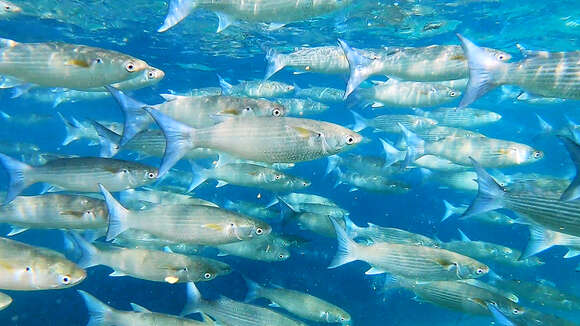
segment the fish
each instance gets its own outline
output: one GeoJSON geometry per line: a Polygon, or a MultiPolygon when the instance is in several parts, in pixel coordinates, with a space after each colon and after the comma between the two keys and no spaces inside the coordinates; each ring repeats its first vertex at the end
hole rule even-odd
{"type": "Polygon", "coordinates": [[[449,160],[456,163],[469,166],[471,162],[469,158],[472,157],[486,167],[503,167],[517,165],[530,164],[543,159],[544,153],[527,145],[506,140],[486,137],[478,137],[458,138],[448,137],[442,140],[435,142],[426,142],[400,123],[399,125],[408,146],[407,149],[407,160],[411,162],[418,157],[428,154],[435,155],[449,160]]]}
{"type": "MultiPolygon", "coordinates": [[[[406,154],[403,152],[399,155],[399,151],[387,143],[385,151],[385,158],[381,157],[364,155],[351,153],[347,153],[342,156],[337,155],[327,156],[328,164],[325,173],[327,175],[336,170],[340,166],[358,172],[379,175],[388,174],[390,166],[397,161],[404,160],[406,154]]],[[[385,149],[385,140],[380,139],[383,144],[385,149]]]]}
{"type": "MultiPolygon", "coordinates": [[[[469,77],[468,60],[461,46],[455,45],[432,45],[424,47],[387,47],[382,51],[375,51],[370,55],[351,47],[344,40],[339,40],[339,44],[343,50],[349,62],[350,72],[348,84],[346,90],[347,95],[353,91],[364,81],[371,76],[381,74],[402,80],[424,82],[444,81],[461,79],[469,77]]],[[[488,48],[484,48],[485,53],[495,57],[499,62],[510,60],[512,55],[502,51],[488,48]]]]}
{"type": "Polygon", "coordinates": [[[468,256],[495,265],[500,264],[506,266],[518,268],[528,268],[540,266],[545,263],[534,257],[523,257],[520,251],[512,248],[494,243],[482,241],[474,241],[468,238],[462,231],[458,229],[461,236],[461,241],[455,241],[445,242],[441,244],[442,248],[468,256]]]}
{"type": "Polygon", "coordinates": [[[95,326],[109,326],[116,325],[120,326],[139,325],[145,326],[168,325],[193,326],[200,325],[216,325],[207,315],[202,314],[203,318],[202,322],[191,319],[186,319],[181,317],[152,312],[145,308],[132,302],[131,305],[133,311],[125,311],[117,310],[107,305],[99,300],[89,293],[82,290],[78,290],[79,295],[82,297],[89,313],[89,320],[88,325],[95,326]]]}
{"type": "Polygon", "coordinates": [[[79,90],[85,90],[121,82],[133,78],[140,72],[151,67],[144,61],[115,51],[81,45],[54,42],[42,43],[22,43],[7,39],[0,39],[0,75],[7,75],[26,83],[35,84],[44,87],[60,87],[79,90]]]}
{"type": "Polygon", "coordinates": [[[215,166],[209,169],[204,169],[196,164],[192,163],[193,178],[189,190],[192,191],[209,179],[215,179],[219,182],[215,187],[221,187],[230,184],[247,187],[252,187],[269,190],[277,192],[290,192],[304,189],[310,186],[311,182],[305,179],[270,168],[248,163],[233,163],[219,164],[219,162],[215,166]]]}
{"type": "Polygon", "coordinates": [[[9,186],[4,204],[8,204],[27,187],[38,182],[44,182],[56,187],[70,191],[89,192],[99,192],[99,182],[113,191],[117,191],[139,187],[154,182],[158,175],[155,168],[134,162],[105,158],[84,157],[78,158],[67,158],[52,160],[41,166],[30,166],[0,153],[0,162],[9,173],[9,186]]]}
{"type": "Polygon", "coordinates": [[[411,186],[401,181],[391,178],[386,177],[381,175],[367,174],[356,172],[343,172],[339,168],[335,168],[337,180],[334,187],[344,184],[351,185],[350,192],[359,190],[360,189],[371,192],[389,194],[401,194],[406,193],[411,190],[411,186]]]}
{"type": "Polygon", "coordinates": [[[9,295],[0,292],[0,311],[1,311],[5,309],[9,306],[10,306],[13,300],[9,295]]]}
{"type": "Polygon", "coordinates": [[[211,301],[202,298],[201,294],[193,282],[187,283],[187,302],[183,309],[181,315],[184,316],[197,312],[201,312],[209,315],[215,319],[218,323],[230,325],[233,324],[241,326],[252,325],[267,325],[290,326],[305,326],[306,324],[269,309],[233,300],[224,296],[220,296],[217,300],[211,301]]]}
{"type": "Polygon", "coordinates": [[[329,105],[309,99],[293,98],[279,98],[275,100],[287,109],[287,114],[290,116],[306,116],[319,114],[323,113],[329,109],[329,105]]]}
{"type": "Polygon", "coordinates": [[[176,120],[196,128],[210,127],[229,117],[263,116],[280,117],[286,115],[286,109],[278,103],[260,99],[254,99],[239,97],[215,95],[209,96],[180,96],[168,94],[162,94],[166,101],[157,105],[148,105],[128,96],[122,91],[113,87],[107,86],[106,88],[118,103],[125,117],[123,134],[119,144],[122,148],[136,135],[147,128],[154,121],[143,109],[148,108],[164,114],[176,120]]]}
{"type": "Polygon", "coordinates": [[[291,255],[290,251],[286,247],[278,236],[271,233],[269,235],[250,240],[214,246],[219,250],[218,256],[232,255],[253,260],[269,262],[278,262],[287,260],[291,255]]]}
{"type": "Polygon", "coordinates": [[[0,223],[7,223],[12,225],[12,230],[7,236],[12,236],[21,233],[29,229],[42,229],[97,230],[106,228],[107,224],[107,211],[104,201],[81,195],[63,194],[54,194],[48,193],[43,195],[33,196],[19,196],[9,203],[4,205],[0,206],[0,223]]]}
{"type": "Polygon", "coordinates": [[[532,304],[544,307],[550,307],[561,310],[572,311],[577,311],[580,306],[580,298],[572,293],[563,290],[552,283],[543,279],[532,281],[528,281],[516,279],[495,279],[493,282],[496,287],[499,287],[514,293],[520,298],[532,304]]]}
{"type": "Polygon", "coordinates": [[[359,105],[363,107],[371,106],[373,109],[384,107],[432,107],[447,103],[458,99],[461,94],[459,89],[436,83],[425,82],[399,81],[390,78],[387,82],[377,82],[376,85],[369,88],[361,88],[352,93],[349,97],[350,106],[354,106],[359,105]]]}
{"type": "Polygon", "coordinates": [[[158,32],[164,32],[171,28],[187,17],[191,12],[197,9],[203,9],[215,12],[219,19],[218,34],[236,21],[241,20],[251,22],[257,22],[272,23],[270,28],[275,30],[286,23],[305,20],[324,15],[337,11],[350,5],[353,2],[349,0],[326,0],[314,2],[310,1],[278,0],[274,3],[265,3],[260,0],[247,0],[243,1],[237,0],[229,0],[217,3],[211,0],[197,0],[193,1],[171,0],[169,4],[168,14],[158,32]]]}
{"type": "Polygon", "coordinates": [[[276,52],[274,49],[269,49],[266,55],[266,59],[268,63],[264,80],[268,80],[277,72],[286,67],[290,67],[298,70],[302,72],[311,72],[327,74],[339,74],[348,73],[349,69],[349,64],[341,48],[336,46],[322,46],[318,47],[313,47],[297,49],[290,53],[286,54],[276,52]]]}
{"type": "Polygon", "coordinates": [[[419,115],[436,120],[440,125],[452,127],[465,128],[476,127],[497,122],[502,118],[501,114],[491,111],[466,107],[459,110],[456,108],[450,107],[452,108],[438,108],[433,110],[425,111],[418,109],[413,110],[419,115]]]}
{"type": "Polygon", "coordinates": [[[294,86],[282,82],[274,81],[264,81],[258,80],[240,81],[238,85],[233,85],[224,80],[221,76],[218,75],[219,83],[222,90],[222,94],[226,95],[241,96],[255,98],[268,98],[284,96],[294,92],[294,86]]]}
{"type": "Polygon", "coordinates": [[[206,246],[188,243],[181,243],[157,237],[144,231],[130,229],[125,231],[111,241],[112,243],[118,246],[127,248],[148,249],[162,251],[170,251],[186,255],[200,255],[206,246]]]}
{"type": "Polygon", "coordinates": [[[119,200],[121,204],[125,206],[136,207],[145,205],[174,204],[204,205],[209,206],[218,207],[218,205],[212,202],[199,198],[194,197],[184,194],[173,192],[168,189],[162,188],[153,188],[145,187],[141,189],[131,189],[125,190],[119,193],[119,200]]]}
{"type": "Polygon", "coordinates": [[[506,188],[501,186],[481,167],[477,161],[471,158],[472,163],[477,173],[478,194],[469,207],[462,215],[463,218],[468,218],[474,215],[502,208],[506,208],[516,212],[535,223],[554,231],[574,236],[580,236],[580,202],[576,201],[561,201],[559,193],[552,193],[543,191],[539,192],[527,190],[510,191],[506,188]]]}
{"type": "Polygon", "coordinates": [[[66,234],[69,241],[71,241],[80,253],[80,258],[76,264],[85,269],[99,265],[109,266],[114,271],[108,276],[115,277],[129,276],[140,279],[158,282],[164,282],[172,284],[191,282],[209,281],[232,272],[232,268],[228,264],[215,260],[199,256],[187,256],[176,253],[145,249],[127,248],[117,247],[109,244],[91,243],[73,231],[66,234]]]}
{"type": "MultiPolygon", "coordinates": [[[[448,173],[449,172],[460,172],[465,171],[469,169],[469,167],[455,163],[447,159],[443,158],[433,155],[425,155],[418,158],[412,163],[418,167],[427,169],[432,171],[448,173]]],[[[405,159],[406,152],[401,150],[401,154],[398,155],[397,161],[401,161],[405,159]]],[[[434,177],[439,180],[445,177],[434,177]]]]}
{"type": "Polygon", "coordinates": [[[85,120],[79,121],[73,115],[66,118],[59,112],[57,115],[63,123],[65,130],[65,137],[61,143],[64,147],[76,141],[83,140],[88,140],[90,146],[96,145],[102,143],[100,138],[101,138],[97,125],[107,129],[114,133],[121,132],[123,127],[121,123],[108,121],[95,121],[85,120]]]}
{"type": "Polygon", "coordinates": [[[334,268],[356,260],[362,260],[373,266],[365,273],[368,275],[388,273],[403,277],[427,282],[476,278],[483,276],[489,272],[488,266],[472,258],[443,249],[429,247],[412,244],[400,244],[383,242],[366,245],[359,244],[350,239],[343,228],[332,219],[337,236],[338,244],[337,253],[328,268],[334,268]]]}
{"type": "Polygon", "coordinates": [[[409,280],[402,281],[399,277],[395,282],[402,283],[402,286],[412,291],[418,296],[421,301],[432,303],[442,307],[459,311],[475,315],[492,315],[486,303],[492,304],[496,306],[501,306],[517,315],[523,313],[527,310],[518,304],[503,296],[501,290],[492,288],[484,283],[474,280],[450,281],[416,282],[409,280]]]}
{"type": "Polygon", "coordinates": [[[508,309],[505,307],[499,307],[492,304],[489,306],[495,320],[502,326],[515,326],[538,325],[568,326],[573,326],[577,324],[561,318],[557,316],[530,309],[520,310],[522,309],[508,309]]]}
{"type": "Polygon", "coordinates": [[[82,282],[87,276],[84,270],[67,259],[61,254],[50,249],[32,246],[24,243],[4,238],[0,238],[0,289],[18,291],[31,291],[60,289],[72,287],[82,282]]]}
{"type": "Polygon", "coordinates": [[[159,176],[164,176],[171,167],[188,151],[195,148],[208,148],[220,151],[244,159],[269,163],[291,163],[311,160],[335,154],[352,148],[362,141],[363,137],[351,130],[335,124],[319,121],[297,118],[251,117],[240,119],[229,119],[215,126],[202,129],[196,129],[176,121],[153,109],[145,108],[164,132],[167,142],[165,153],[161,164],[159,176]]]}
{"type": "Polygon", "coordinates": [[[458,107],[462,108],[467,106],[486,93],[498,86],[505,85],[515,85],[533,94],[545,97],[569,99],[580,99],[580,78],[578,61],[580,60],[580,51],[564,52],[531,51],[520,48],[524,56],[523,60],[511,63],[502,62],[491,56],[464,36],[457,34],[468,61],[469,71],[469,82],[465,93],[458,107]]]}
{"type": "Polygon", "coordinates": [[[427,129],[437,125],[437,121],[432,119],[414,115],[402,115],[394,114],[380,115],[371,119],[364,118],[363,116],[353,111],[351,111],[355,121],[353,128],[353,130],[358,132],[370,127],[383,132],[399,134],[401,130],[398,125],[399,123],[411,130],[427,129]]]}
{"type": "Polygon", "coordinates": [[[119,203],[103,185],[99,184],[100,189],[108,208],[109,222],[106,239],[110,240],[116,237],[124,231],[130,229],[141,230],[161,238],[176,242],[211,245],[228,243],[247,240],[257,237],[265,236],[270,233],[271,227],[266,223],[250,217],[238,214],[216,207],[200,205],[158,205],[145,210],[128,210],[119,203]]]}
{"type": "Polygon", "coordinates": [[[379,243],[383,242],[401,244],[405,244],[432,247],[437,248],[441,246],[440,242],[429,237],[420,234],[414,233],[397,228],[383,227],[369,222],[367,227],[361,227],[357,225],[348,217],[344,217],[345,225],[345,230],[350,239],[364,239],[372,243],[379,243]]]}
{"type": "Polygon", "coordinates": [[[440,184],[445,187],[449,187],[453,189],[471,192],[476,192],[478,186],[475,180],[477,176],[476,172],[470,171],[435,171],[434,173],[430,174],[430,178],[434,181],[440,184]]]}
{"type": "Polygon", "coordinates": [[[312,295],[298,291],[279,287],[264,287],[246,277],[245,278],[248,289],[245,301],[250,302],[260,298],[264,298],[272,302],[272,304],[280,307],[303,319],[316,322],[325,323],[338,323],[345,324],[351,322],[351,315],[343,309],[322,299],[312,295]]]}
{"type": "Polygon", "coordinates": [[[292,193],[291,196],[278,196],[276,202],[279,202],[282,206],[288,208],[295,213],[308,212],[326,216],[328,217],[341,218],[350,214],[347,210],[337,206],[336,204],[332,203],[319,202],[303,200],[294,200],[292,193]]]}

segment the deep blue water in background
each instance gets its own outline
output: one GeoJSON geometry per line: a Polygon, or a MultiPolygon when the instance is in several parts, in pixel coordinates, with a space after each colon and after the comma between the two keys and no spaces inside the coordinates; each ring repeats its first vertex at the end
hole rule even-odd
{"type": "MultiPolygon", "coordinates": [[[[338,36],[360,49],[382,46],[423,46],[433,44],[459,44],[454,33],[460,32],[482,45],[502,49],[519,58],[515,43],[521,43],[532,49],[559,51],[580,49],[580,26],[565,26],[563,18],[580,23],[580,6],[577,1],[495,1],[447,6],[441,1],[399,1],[400,6],[433,8],[430,14],[408,18],[421,24],[431,21],[459,21],[454,29],[434,35],[408,34],[397,28],[397,21],[388,10],[381,11],[384,20],[393,19],[390,26],[364,28],[360,16],[350,19],[348,13],[310,22],[298,22],[278,31],[267,32],[247,24],[231,27],[220,35],[213,34],[217,21],[211,13],[197,12],[175,28],[164,34],[155,33],[165,14],[165,10],[147,12],[143,3],[132,8],[132,1],[127,0],[127,9],[113,13],[108,1],[86,1],[86,8],[97,9],[86,18],[112,15],[125,23],[118,26],[111,20],[106,28],[92,29],[80,23],[71,23],[65,18],[39,18],[37,14],[0,21],[0,37],[26,42],[60,41],[108,48],[133,55],[166,72],[166,77],[156,86],[132,92],[134,97],[152,105],[163,101],[157,94],[218,85],[216,72],[232,82],[262,78],[266,67],[263,49],[273,46],[285,46],[289,49],[305,45],[334,45],[338,36]],[[196,63],[211,67],[216,71],[203,71],[181,68],[176,63],[196,63]]],[[[356,325],[489,325],[491,318],[466,316],[428,304],[413,301],[411,294],[400,291],[385,296],[372,277],[363,275],[369,266],[359,261],[328,271],[327,266],[335,252],[336,240],[322,238],[287,225],[288,231],[314,240],[306,249],[295,251],[289,260],[279,263],[256,262],[234,257],[222,258],[238,271],[262,283],[270,282],[326,298],[350,312],[356,325]]],[[[457,237],[458,226],[473,239],[495,242],[522,250],[529,235],[525,226],[496,228],[452,220],[439,223],[444,211],[442,200],[446,199],[455,204],[468,204],[475,195],[441,188],[435,183],[417,184],[408,194],[386,195],[350,191],[345,185],[333,190],[335,176],[324,177],[326,159],[298,164],[291,172],[314,181],[309,192],[328,196],[350,212],[354,222],[360,225],[370,222],[437,237],[446,241],[457,237]]],[[[88,314],[76,290],[83,289],[117,309],[130,310],[129,303],[134,302],[157,312],[179,314],[185,299],[185,284],[173,285],[143,281],[127,277],[111,279],[108,267],[89,268],[87,279],[77,287],[58,291],[26,292],[5,291],[15,299],[11,307],[0,313],[0,325],[85,325],[88,314]]],[[[535,112],[557,126],[564,125],[564,116],[580,122],[578,101],[542,106],[499,100],[502,91],[495,89],[472,106],[502,113],[501,122],[475,130],[490,136],[525,143],[545,151],[545,159],[530,166],[502,169],[503,173],[518,172],[537,172],[565,177],[573,173],[573,167],[563,146],[553,136],[533,142],[538,130],[535,112]]],[[[98,147],[88,147],[85,140],[65,147],[60,145],[65,135],[62,124],[56,117],[51,123],[22,125],[0,124],[0,140],[34,143],[46,151],[92,156],[98,155],[98,147]]],[[[82,119],[101,119],[122,121],[123,117],[113,99],[62,105],[57,108],[23,99],[11,99],[7,90],[0,92],[1,110],[12,115],[36,113],[53,115],[57,112],[82,119]]],[[[540,254],[545,266],[521,270],[499,270],[500,274],[528,280],[544,278],[571,292],[579,293],[578,273],[574,272],[579,258],[563,260],[564,249],[556,248],[540,254]]],[[[216,189],[211,181],[195,191],[197,196],[221,203],[226,199],[254,199],[261,191],[263,204],[274,198],[269,192],[232,186],[216,189]]],[[[229,275],[198,286],[206,297],[224,295],[240,301],[244,298],[247,287],[237,271],[229,275]]],[[[290,69],[284,69],[272,79],[305,86],[312,85],[345,88],[345,77],[310,74],[293,75],[290,69]]],[[[61,232],[31,230],[14,239],[62,250],[61,232]]],[[[343,105],[334,105],[325,113],[313,118],[345,125],[352,124],[352,117],[343,105]]],[[[354,152],[382,156],[376,136],[368,129],[362,133],[375,140],[360,146],[354,152]]],[[[561,316],[580,321],[578,312],[557,312],[561,316]]],[[[365,116],[396,112],[385,109],[373,112],[366,108],[365,116]]],[[[0,171],[0,190],[8,183],[5,173],[0,171]]],[[[147,159],[147,163],[158,166],[159,160],[147,159]]],[[[188,163],[182,162],[177,166],[188,171],[188,163]]],[[[380,1],[382,7],[392,6],[392,2],[380,1]]],[[[66,8],[68,0],[54,3],[66,8]]],[[[365,21],[374,22],[381,19],[369,16],[365,21]]],[[[369,6],[377,1],[361,1],[369,6]]],[[[34,187],[26,192],[33,193],[40,188],[34,187]]],[[[76,6],[83,2],[69,1],[76,6]]]]}

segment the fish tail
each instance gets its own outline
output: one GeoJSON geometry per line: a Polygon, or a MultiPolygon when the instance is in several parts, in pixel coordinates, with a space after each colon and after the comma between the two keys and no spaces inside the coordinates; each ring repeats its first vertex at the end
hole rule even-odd
{"type": "Polygon", "coordinates": [[[162,178],[186,153],[195,147],[194,140],[195,129],[183,123],[176,121],[155,109],[149,108],[144,108],[153,118],[163,132],[166,140],[166,145],[164,154],[161,165],[159,169],[158,178],[162,178]]]}
{"type": "Polygon", "coordinates": [[[261,297],[259,294],[259,290],[263,288],[256,282],[244,276],[244,279],[248,288],[248,291],[245,298],[244,302],[250,302],[257,299],[261,297]]]}
{"type": "Polygon", "coordinates": [[[116,311],[110,307],[96,298],[90,294],[81,290],[76,291],[80,294],[85,302],[87,309],[89,313],[89,320],[86,326],[108,326],[113,325],[114,320],[113,316],[116,311]]]}
{"type": "Polygon", "coordinates": [[[125,94],[125,93],[111,86],[105,86],[119,105],[125,117],[123,133],[119,145],[121,147],[125,146],[134,136],[148,127],[152,122],[148,115],[144,112],[144,108],[148,107],[148,105],[138,101],[125,94]]]}
{"type": "Polygon", "coordinates": [[[385,156],[385,162],[382,168],[386,168],[401,160],[405,158],[405,152],[397,149],[388,142],[381,138],[378,139],[380,140],[385,156]]]}
{"type": "Polygon", "coordinates": [[[352,128],[355,132],[359,132],[367,128],[369,123],[369,119],[363,117],[363,116],[352,110],[351,109],[351,114],[352,114],[355,121],[353,126],[352,128]]]}
{"type": "Polygon", "coordinates": [[[451,216],[459,213],[462,210],[459,208],[454,206],[446,200],[443,200],[443,201],[445,208],[445,212],[441,220],[441,222],[442,222],[446,220],[451,216]]]}
{"type": "Polygon", "coordinates": [[[75,119],[71,117],[71,120],[67,119],[59,112],[57,112],[58,117],[60,118],[64,125],[66,135],[64,140],[60,143],[64,146],[66,146],[73,142],[82,138],[82,131],[85,127],[81,124],[75,119]]]}
{"type": "Polygon", "coordinates": [[[345,230],[336,222],[334,218],[330,218],[331,222],[332,222],[336,232],[338,244],[338,246],[336,254],[328,268],[335,268],[350,262],[357,260],[356,254],[357,244],[353,240],[349,238],[345,230]]]}
{"type": "Polygon", "coordinates": [[[120,234],[128,229],[128,215],[129,211],[121,205],[103,185],[99,183],[99,187],[104,198],[108,211],[108,226],[106,236],[106,240],[109,241],[116,237],[120,234]]]}
{"type": "Polygon", "coordinates": [[[412,132],[400,123],[397,123],[403,135],[404,140],[407,145],[407,149],[405,158],[404,163],[404,167],[408,166],[418,158],[425,154],[425,141],[417,136],[416,134],[412,132]]]}
{"type": "Polygon", "coordinates": [[[99,256],[99,250],[91,243],[81,236],[75,232],[65,232],[65,238],[73,244],[74,249],[78,250],[80,257],[76,264],[80,267],[84,269],[88,268],[93,266],[100,265],[99,256]]]}
{"type": "Polygon", "coordinates": [[[218,74],[217,76],[219,83],[220,88],[221,88],[223,96],[224,95],[229,95],[232,93],[233,85],[229,83],[218,74]]]}
{"type": "Polygon", "coordinates": [[[498,80],[497,74],[498,70],[503,70],[508,66],[489,54],[466,38],[459,34],[456,35],[461,40],[461,45],[468,61],[469,73],[469,78],[465,93],[462,98],[458,107],[459,109],[467,106],[486,93],[501,84],[501,80],[498,80]]]}
{"type": "Polygon", "coordinates": [[[471,157],[469,157],[477,174],[478,194],[471,204],[461,217],[465,218],[504,207],[503,199],[505,190],[480,166],[478,162],[471,157]]]}
{"type": "Polygon", "coordinates": [[[8,190],[5,199],[4,204],[8,204],[28,186],[35,182],[28,177],[27,176],[27,172],[33,171],[34,168],[24,163],[10,157],[4,154],[0,154],[0,162],[4,167],[8,174],[9,180],[8,190]]]}
{"type": "Polygon", "coordinates": [[[471,242],[471,240],[462,230],[458,228],[457,230],[460,235],[460,238],[462,242],[471,242]]]}
{"type": "Polygon", "coordinates": [[[266,55],[266,59],[268,63],[268,64],[265,75],[264,80],[267,80],[273,75],[277,72],[284,68],[286,64],[284,61],[285,56],[282,54],[278,53],[273,49],[269,49],[266,55]]]}
{"type": "Polygon", "coordinates": [[[345,230],[347,234],[350,238],[355,238],[358,236],[359,232],[362,228],[355,224],[349,217],[345,215],[343,218],[345,222],[345,230]]]}
{"type": "Polygon", "coordinates": [[[200,292],[196,286],[193,282],[188,282],[187,285],[186,294],[187,300],[185,305],[180,315],[184,316],[198,312],[200,312],[200,306],[203,299],[200,292]]]}
{"type": "Polygon", "coordinates": [[[294,83],[293,82],[294,90],[294,95],[297,97],[301,97],[303,94],[303,90],[298,84],[294,83]]]}
{"type": "Polygon", "coordinates": [[[580,196],[580,176],[578,172],[580,164],[580,145],[568,138],[567,137],[559,136],[560,139],[564,144],[566,148],[575,167],[576,173],[573,180],[566,190],[561,195],[560,199],[566,201],[570,201],[576,199],[580,196]]]}
{"type": "Polygon", "coordinates": [[[116,155],[120,148],[118,144],[121,138],[121,136],[112,131],[96,121],[91,121],[92,124],[96,131],[99,138],[100,147],[100,152],[99,157],[110,158],[116,155]]]}
{"type": "Polygon", "coordinates": [[[328,164],[325,172],[325,176],[329,174],[337,168],[340,162],[341,158],[340,156],[336,155],[332,155],[327,157],[328,164]]]}
{"type": "Polygon", "coordinates": [[[170,0],[167,15],[161,27],[156,31],[160,32],[164,32],[168,30],[177,24],[188,16],[197,6],[197,0],[170,0]]]}
{"type": "Polygon", "coordinates": [[[529,226],[530,234],[530,238],[528,242],[519,259],[520,260],[526,259],[550,248],[558,244],[556,242],[558,237],[558,233],[547,229],[543,227],[538,225],[533,224],[529,226]]]}
{"type": "Polygon", "coordinates": [[[205,169],[200,166],[192,161],[190,161],[191,168],[192,172],[192,179],[188,189],[188,192],[190,192],[197,188],[200,185],[206,181],[210,172],[210,169],[205,169]]]}
{"type": "Polygon", "coordinates": [[[342,49],[346,57],[349,64],[350,73],[349,78],[345,92],[344,97],[345,99],[364,81],[370,76],[372,72],[369,67],[372,62],[372,60],[366,57],[360,53],[360,51],[352,48],[343,40],[339,39],[338,42],[339,45],[342,49]]]}

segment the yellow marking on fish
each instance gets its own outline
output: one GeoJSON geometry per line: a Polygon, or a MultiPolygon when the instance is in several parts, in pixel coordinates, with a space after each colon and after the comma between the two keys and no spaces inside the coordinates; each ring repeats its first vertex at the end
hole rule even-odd
{"type": "Polygon", "coordinates": [[[70,210],[66,211],[59,211],[60,215],[68,215],[79,218],[83,217],[85,211],[75,211],[70,210]]]}
{"type": "Polygon", "coordinates": [[[435,262],[448,269],[449,269],[453,266],[455,266],[455,263],[452,262],[444,259],[435,259],[435,262]]]}
{"type": "Polygon", "coordinates": [[[174,276],[168,276],[166,277],[165,277],[164,281],[170,284],[174,284],[178,282],[179,280],[179,278],[174,276]]]}
{"type": "Polygon", "coordinates": [[[314,133],[312,131],[302,127],[293,127],[299,134],[300,136],[304,138],[308,138],[312,136],[314,133]]]}
{"type": "Polygon", "coordinates": [[[258,172],[256,171],[252,171],[254,172],[249,172],[248,174],[253,176],[257,176],[258,174],[258,172]]]}
{"type": "Polygon", "coordinates": [[[305,69],[306,71],[310,71],[311,69],[311,67],[310,66],[306,66],[305,69]]]}
{"type": "Polygon", "coordinates": [[[90,65],[87,61],[83,60],[76,59],[72,59],[67,62],[68,65],[72,65],[80,67],[86,68],[90,67],[90,65]]]}
{"type": "Polygon", "coordinates": [[[450,60],[454,60],[465,61],[466,59],[467,58],[463,55],[455,55],[451,57],[450,60]]]}
{"type": "Polygon", "coordinates": [[[226,114],[239,115],[239,112],[237,110],[233,109],[226,109],[220,112],[221,113],[226,114]]]}
{"type": "Polygon", "coordinates": [[[486,308],[487,308],[487,306],[484,300],[483,300],[479,298],[468,298],[466,299],[472,302],[480,305],[486,308]]]}
{"type": "Polygon", "coordinates": [[[202,226],[216,231],[223,231],[223,226],[222,226],[218,224],[211,223],[209,224],[205,224],[202,226]]]}

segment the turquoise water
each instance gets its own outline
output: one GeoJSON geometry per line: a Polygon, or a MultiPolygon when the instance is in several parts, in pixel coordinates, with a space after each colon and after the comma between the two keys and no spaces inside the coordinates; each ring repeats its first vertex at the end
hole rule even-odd
{"type": "MultiPolygon", "coordinates": [[[[162,103],[162,93],[186,93],[194,89],[219,86],[217,73],[233,84],[240,80],[260,80],[266,69],[265,53],[272,48],[286,54],[296,48],[335,45],[340,38],[359,50],[395,46],[460,45],[455,33],[460,33],[479,45],[502,50],[512,55],[512,62],[523,58],[515,45],[520,44],[531,50],[574,51],[580,48],[580,4],[576,1],[360,1],[344,9],[312,19],[294,22],[275,30],[269,30],[259,22],[239,21],[220,33],[215,33],[218,22],[214,13],[206,10],[196,10],[182,22],[164,34],[156,32],[166,14],[166,2],[154,0],[15,1],[23,12],[6,18],[0,15],[0,37],[29,43],[55,41],[93,46],[122,52],[141,59],[165,72],[165,78],[156,85],[129,92],[132,97],[149,104],[162,103]]],[[[217,258],[233,266],[232,274],[199,284],[200,291],[210,299],[221,295],[243,301],[247,290],[242,274],[262,283],[272,283],[321,297],[343,308],[351,314],[355,325],[490,325],[492,316],[473,316],[416,300],[410,291],[384,291],[381,276],[364,275],[369,265],[360,261],[333,269],[327,268],[336,250],[336,241],[300,228],[292,222],[275,222],[272,227],[279,233],[298,235],[311,241],[306,246],[293,249],[291,257],[283,262],[267,263],[231,256],[217,258]]],[[[327,196],[348,212],[357,225],[375,224],[402,229],[446,241],[459,239],[458,227],[472,239],[491,242],[523,251],[530,236],[526,225],[494,226],[451,218],[442,223],[445,199],[455,205],[471,203],[477,192],[454,189],[435,181],[430,173],[416,169],[403,175],[412,190],[402,194],[373,193],[364,190],[352,191],[345,185],[335,187],[336,174],[325,175],[327,159],[298,163],[290,172],[313,182],[305,192],[327,196]]],[[[101,265],[87,270],[87,279],[75,287],[61,290],[24,292],[6,291],[15,302],[0,314],[0,325],[85,325],[88,319],[86,308],[76,290],[83,289],[117,309],[130,310],[129,302],[134,302],[156,312],[178,315],[185,302],[185,285],[149,282],[128,277],[108,277],[110,269],[101,265]]],[[[544,159],[533,164],[489,170],[495,174],[534,173],[572,179],[574,167],[562,143],[552,135],[541,135],[536,113],[558,130],[568,121],[579,122],[578,101],[572,100],[536,103],[515,100],[521,90],[511,86],[493,90],[476,101],[472,107],[494,111],[503,116],[499,122],[470,129],[491,137],[527,144],[544,152],[544,159]]],[[[16,158],[19,153],[12,148],[16,142],[35,144],[44,152],[98,157],[99,148],[82,139],[64,147],[65,130],[57,112],[70,119],[124,121],[117,104],[111,97],[57,105],[34,98],[35,88],[17,98],[12,98],[13,89],[1,89],[1,110],[12,117],[0,119],[0,139],[16,158]],[[42,115],[43,121],[34,121],[34,115],[42,115]]],[[[579,258],[562,259],[567,249],[558,246],[538,255],[545,264],[537,267],[514,268],[488,263],[495,272],[503,277],[530,281],[547,280],[563,291],[580,296],[577,267],[579,258]]],[[[270,191],[231,185],[215,189],[215,181],[210,181],[195,190],[194,195],[221,204],[228,200],[251,200],[266,205],[276,196],[270,191]]],[[[270,79],[306,88],[316,86],[344,89],[349,76],[306,73],[295,74],[293,69],[285,68],[270,79]]],[[[61,231],[31,230],[13,237],[19,241],[64,251],[61,231]]],[[[396,143],[400,135],[374,132],[368,129],[360,133],[368,140],[349,153],[383,157],[379,136],[396,143]]],[[[327,111],[309,118],[348,126],[354,123],[345,103],[332,103],[327,111]]],[[[580,311],[561,310],[528,303],[523,299],[520,304],[580,323],[580,311]]],[[[375,109],[355,107],[356,111],[369,118],[380,114],[413,113],[409,108],[386,108],[375,109]]],[[[26,194],[38,194],[42,187],[37,185],[27,189],[26,194]]],[[[4,190],[8,181],[6,174],[0,174],[0,187],[4,190]]],[[[146,158],[143,163],[159,166],[160,159],[146,158]]],[[[175,167],[189,172],[189,164],[183,160],[175,167]]],[[[134,155],[121,153],[118,158],[136,160],[134,155]]],[[[216,259],[216,252],[207,249],[203,254],[216,259]]],[[[501,210],[509,216],[518,217],[513,211],[501,210]]],[[[459,98],[443,106],[457,106],[459,98]]],[[[387,80],[386,76],[372,76],[376,80],[387,80]]],[[[9,231],[8,225],[2,225],[0,231],[9,231]]],[[[190,180],[179,180],[186,186],[190,180]]]]}

